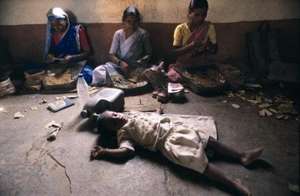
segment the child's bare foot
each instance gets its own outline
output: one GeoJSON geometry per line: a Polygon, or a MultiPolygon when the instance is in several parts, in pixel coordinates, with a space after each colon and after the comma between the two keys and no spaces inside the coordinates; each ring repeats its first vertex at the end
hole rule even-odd
{"type": "Polygon", "coordinates": [[[248,188],[242,185],[240,180],[238,179],[234,181],[236,189],[237,189],[237,193],[242,196],[250,196],[252,195],[248,188]]]}
{"type": "Polygon", "coordinates": [[[241,164],[245,166],[248,166],[256,160],[257,160],[257,159],[262,153],[264,149],[262,148],[257,148],[252,150],[246,151],[244,152],[242,157],[241,160],[241,164]]]}

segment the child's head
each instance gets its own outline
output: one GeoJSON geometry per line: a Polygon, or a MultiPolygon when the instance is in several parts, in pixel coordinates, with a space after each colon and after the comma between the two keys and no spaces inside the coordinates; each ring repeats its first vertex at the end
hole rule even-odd
{"type": "Polygon", "coordinates": [[[125,28],[133,29],[134,30],[139,26],[141,19],[140,13],[139,12],[137,8],[133,6],[130,6],[126,8],[123,13],[122,20],[125,26],[125,28]]]}
{"type": "Polygon", "coordinates": [[[98,115],[97,124],[98,128],[102,128],[108,131],[115,132],[121,128],[127,123],[127,119],[125,117],[122,113],[119,113],[111,111],[106,111],[98,115]]]}
{"type": "Polygon", "coordinates": [[[197,24],[201,24],[205,19],[207,15],[208,8],[208,4],[207,0],[191,0],[190,5],[189,3],[188,18],[190,23],[197,24]]]}

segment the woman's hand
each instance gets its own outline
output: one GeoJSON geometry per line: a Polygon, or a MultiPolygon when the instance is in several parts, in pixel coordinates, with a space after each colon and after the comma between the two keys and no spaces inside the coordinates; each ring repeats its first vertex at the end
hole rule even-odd
{"type": "Polygon", "coordinates": [[[206,50],[207,45],[202,43],[201,41],[196,41],[198,40],[191,42],[191,48],[193,48],[192,55],[193,56],[197,56],[203,54],[206,50]]]}
{"type": "Polygon", "coordinates": [[[73,56],[71,55],[66,55],[61,62],[61,63],[66,64],[70,63],[73,59],[73,56]]]}
{"type": "Polygon", "coordinates": [[[50,54],[48,54],[46,59],[46,63],[54,63],[56,59],[56,57],[54,55],[50,54]]]}
{"type": "Polygon", "coordinates": [[[122,61],[120,63],[120,67],[123,72],[125,76],[127,76],[129,71],[129,66],[126,62],[122,61]]]}
{"type": "Polygon", "coordinates": [[[143,65],[147,64],[147,61],[148,63],[150,59],[150,55],[147,55],[141,58],[136,61],[137,63],[143,65]]]}

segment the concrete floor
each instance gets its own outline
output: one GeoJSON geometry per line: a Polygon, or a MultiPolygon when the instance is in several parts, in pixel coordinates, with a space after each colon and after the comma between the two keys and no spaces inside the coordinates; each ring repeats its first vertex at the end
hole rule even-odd
{"type": "MultiPolygon", "coordinates": [[[[0,112],[0,195],[49,195],[53,196],[60,195],[66,196],[70,195],[133,196],[158,196],[231,195],[223,188],[215,185],[199,175],[171,164],[163,158],[154,153],[147,153],[142,150],[138,151],[138,155],[125,163],[113,163],[106,161],[89,161],[90,150],[97,141],[98,135],[76,117],[80,110],[77,105],[56,113],[51,113],[46,108],[48,104],[38,105],[43,97],[49,102],[55,101],[55,97],[60,95],[36,95],[10,96],[0,99],[0,108],[4,107],[8,112],[0,112]],[[64,127],[54,142],[46,142],[47,131],[44,126],[52,120],[59,122],[64,122],[64,127]],[[22,112],[26,117],[19,119],[14,119],[13,114],[18,111],[22,112]],[[39,110],[30,110],[31,106],[37,106],[39,110]]],[[[212,115],[215,119],[218,129],[219,141],[243,150],[258,146],[264,146],[265,150],[261,161],[247,169],[239,165],[218,160],[214,160],[215,164],[221,168],[227,175],[233,178],[238,178],[256,195],[271,195],[275,196],[294,195],[288,188],[288,183],[299,184],[299,121],[293,120],[282,121],[271,118],[262,118],[257,115],[257,109],[248,103],[230,99],[228,103],[221,102],[227,97],[205,98],[189,93],[188,98],[189,102],[185,104],[165,104],[165,113],[212,115]],[[237,103],[241,105],[241,109],[234,109],[230,103],[237,103]]]]}

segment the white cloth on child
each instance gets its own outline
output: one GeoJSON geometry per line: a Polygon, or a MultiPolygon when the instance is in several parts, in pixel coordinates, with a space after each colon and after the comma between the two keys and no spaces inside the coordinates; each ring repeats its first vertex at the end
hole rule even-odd
{"type": "Polygon", "coordinates": [[[155,113],[129,112],[125,114],[128,119],[128,123],[122,127],[118,132],[118,140],[120,148],[127,148],[134,151],[134,145],[136,144],[150,150],[159,151],[167,158],[171,161],[177,164],[194,170],[203,173],[207,166],[208,162],[205,152],[205,148],[209,137],[217,138],[217,130],[213,118],[208,116],[185,115],[167,114],[160,115],[155,113]]]}

